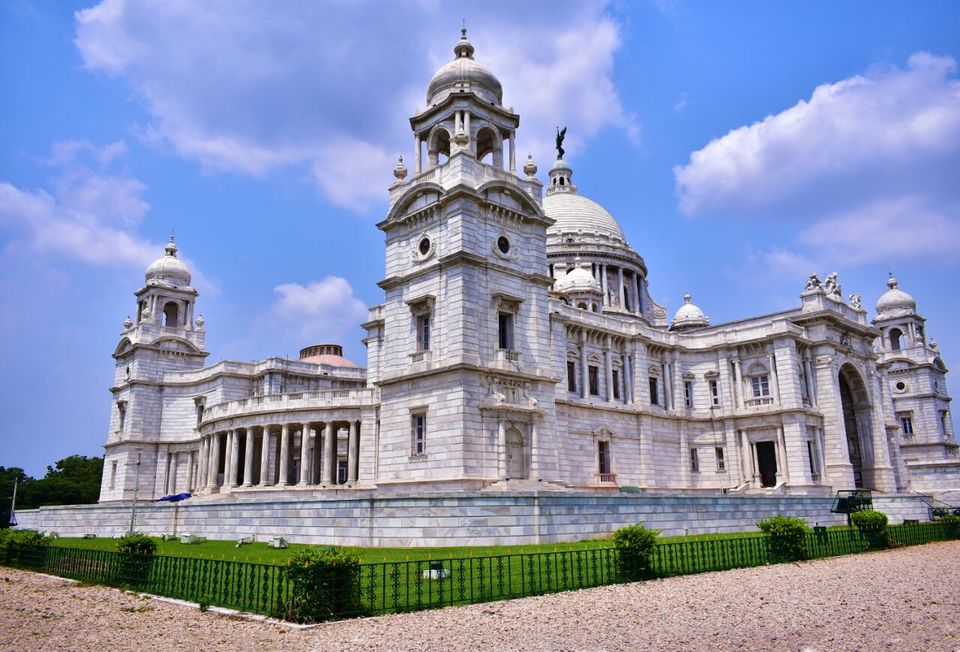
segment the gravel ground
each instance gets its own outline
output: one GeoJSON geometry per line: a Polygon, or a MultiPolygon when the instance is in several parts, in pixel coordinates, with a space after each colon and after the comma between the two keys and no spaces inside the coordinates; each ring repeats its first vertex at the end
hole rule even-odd
{"type": "Polygon", "coordinates": [[[308,629],[214,613],[101,587],[77,585],[55,578],[0,567],[0,650],[194,650],[447,650],[734,650],[960,650],[960,541],[816,561],[706,574],[433,611],[331,623],[308,629]]]}

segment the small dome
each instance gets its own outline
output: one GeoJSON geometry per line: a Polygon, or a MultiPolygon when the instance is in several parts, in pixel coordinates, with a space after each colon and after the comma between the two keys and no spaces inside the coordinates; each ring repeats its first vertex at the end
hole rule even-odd
{"type": "Polygon", "coordinates": [[[575,262],[575,267],[564,276],[556,280],[554,284],[554,290],[559,293],[565,294],[578,293],[589,293],[602,294],[602,289],[601,285],[585,266],[581,264],[579,257],[575,262]]]}
{"type": "Polygon", "coordinates": [[[700,308],[692,303],[692,296],[688,293],[684,295],[684,304],[678,309],[672,322],[671,329],[675,330],[687,328],[704,327],[709,325],[709,320],[700,308]]]}
{"type": "Polygon", "coordinates": [[[899,289],[896,279],[891,275],[887,282],[888,289],[879,299],[876,305],[876,309],[878,317],[893,317],[916,314],[916,301],[911,295],[899,289]]]}
{"type": "Polygon", "coordinates": [[[183,287],[190,286],[192,277],[188,267],[178,257],[178,249],[172,235],[170,241],[165,248],[165,255],[149,265],[145,273],[146,284],[159,283],[176,287],[183,287]]]}
{"type": "Polygon", "coordinates": [[[484,100],[498,105],[502,104],[502,86],[499,80],[485,67],[473,59],[474,48],[466,36],[466,28],[461,30],[461,38],[454,49],[456,58],[439,69],[430,81],[427,91],[427,104],[432,105],[441,102],[451,93],[458,90],[472,91],[484,100]]]}
{"type": "Polygon", "coordinates": [[[335,344],[323,344],[307,347],[301,350],[299,357],[300,361],[314,364],[345,368],[358,368],[358,365],[343,357],[343,350],[341,345],[335,344]]]}

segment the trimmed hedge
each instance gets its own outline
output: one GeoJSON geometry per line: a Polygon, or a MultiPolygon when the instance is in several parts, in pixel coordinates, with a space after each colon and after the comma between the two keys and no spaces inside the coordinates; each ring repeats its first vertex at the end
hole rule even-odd
{"type": "Polygon", "coordinates": [[[613,540],[616,548],[619,552],[620,571],[624,579],[636,581],[653,577],[654,573],[652,569],[652,556],[660,531],[648,528],[639,523],[618,529],[613,534],[613,540]]]}
{"type": "Polygon", "coordinates": [[[807,558],[807,553],[805,545],[806,535],[809,529],[805,521],[799,518],[780,515],[762,520],[756,524],[768,539],[769,562],[774,563],[803,560],[807,558]]]}
{"type": "Polygon", "coordinates": [[[334,548],[320,550],[310,549],[298,550],[287,562],[282,572],[291,585],[291,595],[284,616],[288,619],[303,623],[310,623],[336,619],[342,614],[358,615],[360,558],[357,554],[334,548]]]}
{"type": "Polygon", "coordinates": [[[853,524],[867,539],[870,549],[882,549],[890,546],[890,540],[887,531],[888,518],[884,513],[872,510],[865,510],[852,513],[850,517],[853,524]]]}

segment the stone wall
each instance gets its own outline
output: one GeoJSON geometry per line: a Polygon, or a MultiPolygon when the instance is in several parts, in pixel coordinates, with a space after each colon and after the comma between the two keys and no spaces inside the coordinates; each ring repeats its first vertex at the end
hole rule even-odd
{"type": "MultiPolygon", "coordinates": [[[[296,542],[335,545],[385,546],[449,546],[526,544],[576,540],[604,536],[624,525],[640,522],[671,535],[754,530],[758,520],[780,514],[802,517],[810,524],[833,525],[845,523],[844,516],[829,513],[833,498],[805,496],[668,496],[584,493],[531,493],[456,495],[282,499],[222,499],[205,502],[187,501],[179,505],[148,503],[137,506],[136,529],[152,535],[190,533],[213,539],[231,539],[254,535],[261,541],[279,535],[296,542]]],[[[129,503],[52,507],[17,512],[20,527],[48,531],[71,537],[95,532],[100,537],[118,536],[129,528],[131,507],[129,503]]],[[[920,496],[875,496],[875,507],[888,514],[895,525],[906,518],[927,520],[927,508],[920,496]]]]}

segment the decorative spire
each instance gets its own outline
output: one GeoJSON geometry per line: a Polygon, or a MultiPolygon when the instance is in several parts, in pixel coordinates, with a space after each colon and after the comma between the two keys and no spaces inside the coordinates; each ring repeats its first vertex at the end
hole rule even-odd
{"type": "Polygon", "coordinates": [[[461,29],[461,38],[455,46],[454,48],[454,52],[457,58],[472,58],[475,50],[474,47],[467,38],[467,30],[464,22],[464,26],[461,29]]]}
{"type": "Polygon", "coordinates": [[[177,257],[178,248],[175,242],[175,235],[171,234],[169,243],[165,247],[165,251],[167,256],[177,257]]]}

